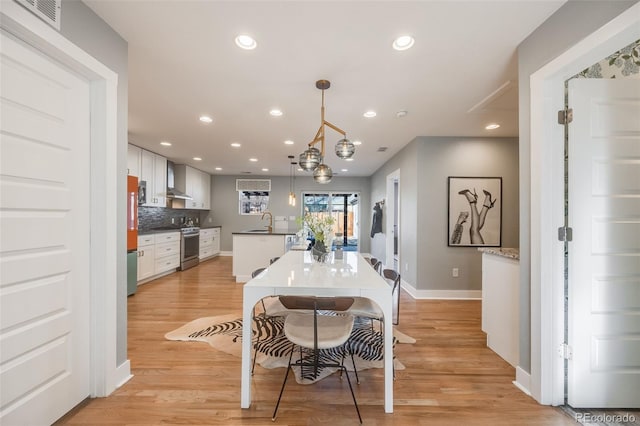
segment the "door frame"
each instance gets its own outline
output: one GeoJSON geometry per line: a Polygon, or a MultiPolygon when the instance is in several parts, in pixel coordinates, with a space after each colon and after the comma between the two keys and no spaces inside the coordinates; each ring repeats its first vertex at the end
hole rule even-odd
{"type": "Polygon", "coordinates": [[[556,112],[564,108],[564,81],[619,49],[640,38],[640,3],[637,3],[554,59],[530,76],[531,105],[531,174],[530,178],[531,216],[531,260],[531,359],[530,392],[539,403],[549,405],[564,405],[564,361],[558,354],[558,348],[564,340],[564,258],[563,243],[557,240],[557,229],[564,224],[564,175],[563,152],[564,128],[555,122],[556,112]]]}
{"type": "Polygon", "coordinates": [[[62,64],[89,81],[90,89],[90,177],[90,225],[91,234],[89,259],[91,303],[90,310],[90,397],[107,396],[131,375],[128,361],[119,368],[116,364],[117,332],[116,316],[117,308],[117,230],[118,202],[117,179],[118,175],[117,156],[117,74],[72,43],[58,32],[15,2],[2,2],[0,13],[0,27],[62,64]]]}
{"type": "Polygon", "coordinates": [[[386,176],[386,199],[385,203],[386,207],[386,224],[387,235],[385,247],[385,263],[387,268],[392,268],[393,264],[394,250],[394,237],[397,237],[398,241],[398,272],[400,272],[400,264],[401,250],[400,237],[401,233],[400,210],[401,206],[400,199],[400,169],[397,169],[386,176]],[[394,223],[394,219],[396,219],[398,224],[397,235],[393,235],[394,223]],[[398,204],[396,207],[395,188],[396,181],[398,185],[398,204]],[[395,216],[397,210],[397,219],[395,216]]]}

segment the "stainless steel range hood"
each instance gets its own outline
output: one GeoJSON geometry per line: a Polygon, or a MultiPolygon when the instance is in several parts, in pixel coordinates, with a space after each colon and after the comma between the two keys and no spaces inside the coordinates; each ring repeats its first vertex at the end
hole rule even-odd
{"type": "Polygon", "coordinates": [[[191,200],[194,198],[177,189],[174,187],[175,183],[174,167],[174,163],[170,161],[167,161],[167,199],[174,199],[191,200]]]}

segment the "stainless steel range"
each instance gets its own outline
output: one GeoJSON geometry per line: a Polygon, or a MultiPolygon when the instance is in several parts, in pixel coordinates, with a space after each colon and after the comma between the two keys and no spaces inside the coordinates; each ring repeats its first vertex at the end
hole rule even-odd
{"type": "Polygon", "coordinates": [[[180,270],[184,270],[192,267],[198,265],[199,261],[199,241],[200,227],[184,227],[180,229],[181,233],[181,253],[180,270]]]}

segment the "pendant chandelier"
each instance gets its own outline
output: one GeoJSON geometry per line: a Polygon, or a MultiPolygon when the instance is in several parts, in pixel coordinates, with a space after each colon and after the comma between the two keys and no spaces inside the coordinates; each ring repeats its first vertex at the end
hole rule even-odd
{"type": "Polygon", "coordinates": [[[291,161],[295,158],[292,154],[288,156],[290,163],[290,189],[288,203],[291,207],[296,205],[295,186],[295,170],[297,163],[293,161],[291,161]]]}
{"type": "Polygon", "coordinates": [[[346,138],[346,132],[324,119],[325,110],[324,101],[324,91],[330,87],[330,82],[327,80],[317,80],[316,87],[322,91],[321,118],[321,124],[314,138],[308,145],[308,149],[303,152],[299,157],[299,164],[302,169],[306,171],[313,171],[314,180],[318,183],[326,183],[330,182],[333,176],[332,170],[328,165],[324,163],[325,157],[325,125],[339,133],[344,137],[337,142],[335,148],[335,152],[338,157],[342,159],[347,159],[352,157],[355,152],[355,147],[353,143],[346,138]],[[320,149],[313,146],[320,143],[320,149]]]}

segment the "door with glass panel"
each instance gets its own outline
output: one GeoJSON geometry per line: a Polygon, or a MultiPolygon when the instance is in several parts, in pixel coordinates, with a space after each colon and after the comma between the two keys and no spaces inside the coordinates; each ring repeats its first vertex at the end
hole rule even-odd
{"type": "Polygon", "coordinates": [[[354,251],[358,251],[359,225],[360,220],[359,201],[359,194],[346,192],[327,192],[323,193],[303,193],[303,213],[323,218],[329,216],[334,219],[334,232],[336,236],[333,244],[334,248],[342,246],[343,250],[354,251]]]}

